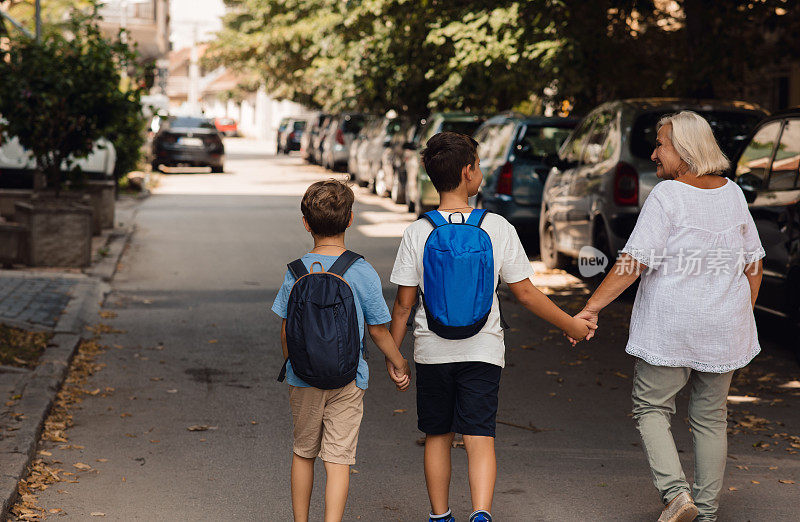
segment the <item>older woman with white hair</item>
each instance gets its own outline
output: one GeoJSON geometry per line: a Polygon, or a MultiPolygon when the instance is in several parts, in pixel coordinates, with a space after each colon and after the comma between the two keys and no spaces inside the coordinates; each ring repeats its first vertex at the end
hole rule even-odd
{"type": "Polygon", "coordinates": [[[609,273],[578,315],[596,322],[599,312],[642,275],[633,308],[626,352],[636,357],[633,387],[633,412],[655,483],[665,506],[658,521],[716,521],[727,453],[727,397],[733,371],[748,364],[760,350],[753,311],[761,280],[761,258],[765,255],[743,193],[736,184],[722,176],[730,165],[716,142],[708,122],[696,113],[685,111],[659,120],[656,147],[651,157],[656,164],[659,181],[647,197],[630,238],[609,273]],[[694,483],[690,486],[685,477],[671,432],[671,417],[675,412],[675,396],[688,384],[690,388],[689,419],[694,445],[694,483]]]}

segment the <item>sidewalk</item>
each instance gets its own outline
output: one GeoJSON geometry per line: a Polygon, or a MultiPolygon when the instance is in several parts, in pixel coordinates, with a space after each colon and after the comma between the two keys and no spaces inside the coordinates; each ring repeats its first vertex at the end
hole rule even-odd
{"type": "Polygon", "coordinates": [[[2,503],[0,519],[5,520],[17,494],[17,484],[26,474],[26,469],[34,453],[44,420],[67,372],[70,360],[81,339],[82,330],[88,322],[96,320],[98,310],[108,290],[108,283],[116,271],[118,261],[134,229],[133,223],[141,198],[135,197],[118,200],[116,212],[116,227],[93,239],[93,264],[82,273],[76,270],[46,269],[0,270],[0,324],[29,331],[49,332],[54,334],[34,369],[0,365],[0,471],[0,496],[2,503]]]}

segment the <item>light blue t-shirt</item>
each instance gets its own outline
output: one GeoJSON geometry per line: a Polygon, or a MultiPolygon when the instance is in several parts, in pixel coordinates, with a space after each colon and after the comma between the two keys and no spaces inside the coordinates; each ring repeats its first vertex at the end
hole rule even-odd
{"type": "MultiPolygon", "coordinates": [[[[364,322],[371,325],[385,324],[391,321],[391,316],[383,296],[380,278],[374,268],[363,259],[359,259],[346,272],[344,278],[350,286],[353,291],[359,327],[360,339],[364,339],[365,331],[364,322]]],[[[287,318],[287,307],[290,292],[295,280],[288,269],[283,283],[278,292],[271,310],[283,319],[287,318]]],[[[338,257],[326,255],[308,253],[301,258],[308,270],[314,262],[320,262],[328,271],[338,257]]],[[[359,358],[356,380],[357,387],[366,390],[368,386],[369,370],[362,351],[359,358]]],[[[289,385],[301,387],[311,387],[295,375],[289,362],[287,362],[286,381],[289,385]]]]}

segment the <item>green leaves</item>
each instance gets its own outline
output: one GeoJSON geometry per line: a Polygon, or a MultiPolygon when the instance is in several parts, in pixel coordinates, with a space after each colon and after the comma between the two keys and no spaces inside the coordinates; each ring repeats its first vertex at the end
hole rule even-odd
{"type": "Polygon", "coordinates": [[[107,135],[122,151],[124,165],[126,146],[141,146],[142,130],[139,80],[141,71],[137,65],[135,52],[122,42],[106,40],[101,34],[95,18],[74,12],[66,31],[47,30],[40,44],[18,33],[11,38],[8,46],[0,47],[0,93],[0,113],[5,120],[2,131],[19,139],[21,145],[31,151],[40,170],[46,174],[49,187],[58,190],[65,181],[62,169],[63,162],[72,181],[81,182],[80,173],[75,171],[74,160],[88,155],[99,138],[107,135]],[[122,83],[122,68],[130,70],[128,80],[122,83]],[[139,130],[139,140],[129,129],[139,130]],[[133,141],[121,140],[121,136],[133,141]]]}

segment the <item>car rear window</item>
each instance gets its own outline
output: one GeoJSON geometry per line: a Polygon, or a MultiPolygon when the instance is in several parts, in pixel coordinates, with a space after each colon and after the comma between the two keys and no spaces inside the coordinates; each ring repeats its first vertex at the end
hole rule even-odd
{"type": "MultiPolygon", "coordinates": [[[[750,113],[727,111],[695,111],[708,121],[722,150],[729,159],[734,157],[743,145],[749,134],[762,117],[757,113],[750,113]]],[[[654,151],[657,131],[656,126],[659,120],[664,116],[677,112],[671,110],[644,113],[638,117],[634,124],[631,137],[631,151],[634,156],[648,160],[654,151]]]]}
{"type": "Polygon", "coordinates": [[[356,134],[363,128],[365,121],[365,117],[362,115],[350,115],[343,118],[342,131],[345,133],[352,133],[356,134]]]}
{"type": "Polygon", "coordinates": [[[304,130],[306,126],[306,121],[294,121],[293,126],[294,130],[304,130]]]}
{"type": "Polygon", "coordinates": [[[456,120],[444,120],[442,123],[438,132],[452,132],[472,136],[477,129],[482,124],[481,120],[458,121],[456,120]]]}
{"type": "Polygon", "coordinates": [[[203,128],[214,129],[216,128],[213,121],[203,118],[181,117],[177,117],[170,122],[170,127],[177,128],[203,128]]]}
{"type": "Polygon", "coordinates": [[[526,128],[525,135],[515,144],[515,154],[519,157],[529,159],[543,159],[556,154],[566,139],[573,130],[568,127],[552,127],[534,126],[530,125],[526,128]]]}

